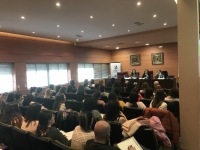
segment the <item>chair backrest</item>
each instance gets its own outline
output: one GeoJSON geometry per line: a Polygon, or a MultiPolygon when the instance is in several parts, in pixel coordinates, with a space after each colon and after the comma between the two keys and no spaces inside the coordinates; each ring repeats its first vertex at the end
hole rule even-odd
{"type": "Polygon", "coordinates": [[[112,121],[114,122],[107,122],[109,123],[111,128],[110,137],[110,143],[112,146],[117,143],[121,142],[121,141],[123,138],[121,126],[121,124],[117,122],[112,121]]]}
{"type": "Polygon", "coordinates": [[[79,112],[81,111],[83,104],[83,102],[74,101],[73,104],[74,109],[72,110],[79,112]]]}
{"type": "Polygon", "coordinates": [[[44,110],[42,111],[47,111],[53,113],[55,117],[55,123],[51,126],[55,126],[55,124],[57,120],[57,111],[51,110],[44,110]]]}
{"type": "Polygon", "coordinates": [[[106,104],[108,101],[108,97],[106,96],[101,96],[100,99],[103,100],[106,104]]]}
{"type": "Polygon", "coordinates": [[[153,71],[149,71],[150,79],[153,79],[153,71]]]}
{"type": "Polygon", "coordinates": [[[21,150],[31,150],[31,147],[29,139],[29,133],[20,129],[16,127],[12,127],[12,133],[15,146],[16,149],[21,150]]]}
{"type": "Polygon", "coordinates": [[[147,99],[143,98],[139,100],[142,102],[143,102],[146,107],[149,107],[152,100],[153,99],[147,99]]]}
{"type": "Polygon", "coordinates": [[[65,106],[68,110],[69,109],[75,110],[74,109],[73,101],[75,100],[66,100],[65,102],[65,106]]]}
{"type": "Polygon", "coordinates": [[[143,109],[136,108],[124,106],[123,110],[124,114],[127,118],[129,120],[135,118],[136,118],[143,115],[143,109]]]}
{"type": "Polygon", "coordinates": [[[163,89],[166,94],[166,96],[168,96],[171,89],[163,89]]]}
{"type": "Polygon", "coordinates": [[[142,126],[134,133],[133,137],[134,136],[138,143],[146,148],[153,150],[158,150],[159,148],[159,144],[156,137],[153,129],[148,127],[149,128],[147,128],[143,126],[142,126]]]}
{"type": "Polygon", "coordinates": [[[107,93],[111,92],[112,88],[110,87],[105,87],[105,92],[109,92],[107,93]]]}
{"type": "Polygon", "coordinates": [[[50,150],[51,148],[51,144],[50,140],[45,138],[39,137],[38,137],[35,135],[31,133],[30,132],[29,137],[32,149],[33,150],[50,150]]]}
{"type": "Polygon", "coordinates": [[[179,101],[174,101],[172,102],[166,101],[163,102],[167,103],[167,110],[168,110],[173,113],[173,114],[178,120],[178,122],[180,122],[180,118],[179,105],[179,101]]]}
{"type": "Polygon", "coordinates": [[[123,97],[128,97],[130,94],[130,92],[123,92],[123,97]]]}
{"type": "Polygon", "coordinates": [[[28,107],[29,106],[19,106],[22,116],[25,117],[28,107]]]}
{"type": "Polygon", "coordinates": [[[94,90],[86,90],[84,91],[88,94],[92,94],[96,91],[94,90]]]}
{"type": "Polygon", "coordinates": [[[69,93],[65,94],[67,100],[76,100],[76,94],[67,94],[69,93]]]}
{"type": "Polygon", "coordinates": [[[43,104],[43,106],[47,108],[48,109],[52,110],[53,109],[53,105],[55,101],[55,99],[49,98],[42,98],[42,100],[41,100],[43,104]]]}
{"type": "Polygon", "coordinates": [[[52,141],[51,144],[51,148],[54,150],[76,150],[72,148],[68,146],[67,146],[56,140],[57,141],[52,141]]]}
{"type": "Polygon", "coordinates": [[[168,72],[166,71],[162,71],[162,72],[164,76],[165,79],[168,75],[168,72]]]}
{"type": "Polygon", "coordinates": [[[105,114],[105,108],[103,104],[98,104],[97,103],[96,108],[100,113],[105,114]]]}
{"type": "Polygon", "coordinates": [[[5,124],[0,122],[0,138],[6,146],[8,146],[14,148],[15,144],[14,146],[14,143],[12,135],[12,131],[11,127],[13,126],[5,124]]]}
{"type": "Polygon", "coordinates": [[[125,97],[123,97],[123,99],[124,103],[129,102],[129,98],[125,97]]]}
{"type": "Polygon", "coordinates": [[[84,95],[84,97],[85,99],[89,97],[90,99],[92,96],[92,94],[88,94],[84,95]]]}

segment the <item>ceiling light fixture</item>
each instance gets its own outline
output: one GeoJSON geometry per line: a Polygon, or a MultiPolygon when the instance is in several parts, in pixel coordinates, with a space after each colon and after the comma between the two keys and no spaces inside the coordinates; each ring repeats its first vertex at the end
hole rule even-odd
{"type": "Polygon", "coordinates": [[[93,17],[94,16],[90,16],[91,20],[93,17]]]}
{"type": "Polygon", "coordinates": [[[164,25],[167,25],[167,23],[164,23],[164,25]]]}
{"type": "Polygon", "coordinates": [[[78,41],[79,41],[79,39],[75,40],[78,41]]]}
{"type": "Polygon", "coordinates": [[[112,24],[112,26],[115,26],[115,24],[112,24]]]}
{"type": "Polygon", "coordinates": [[[140,6],[141,4],[141,2],[138,2],[137,5],[140,6]]]}
{"type": "Polygon", "coordinates": [[[104,46],[107,47],[111,47],[109,46],[104,46]]]}
{"type": "Polygon", "coordinates": [[[135,43],[140,43],[140,41],[136,41],[135,43]]]}
{"type": "Polygon", "coordinates": [[[60,36],[56,36],[59,38],[60,38],[60,36]]]}
{"type": "Polygon", "coordinates": [[[56,6],[59,7],[60,5],[60,3],[56,3],[56,6]]]}
{"type": "Polygon", "coordinates": [[[116,47],[116,49],[119,49],[119,47],[116,47]]]}
{"type": "Polygon", "coordinates": [[[158,48],[163,48],[163,45],[159,45],[161,46],[158,46],[158,48]]]}
{"type": "Polygon", "coordinates": [[[154,19],[157,15],[155,14],[153,15],[154,19]]]}
{"type": "Polygon", "coordinates": [[[130,32],[130,30],[127,31],[130,32]]]}
{"type": "Polygon", "coordinates": [[[176,4],[177,4],[177,0],[174,0],[176,4]]]}
{"type": "Polygon", "coordinates": [[[145,44],[147,46],[150,44],[147,44],[149,43],[145,44]]]}
{"type": "Polygon", "coordinates": [[[57,27],[60,27],[58,24],[57,27]]]}
{"type": "Polygon", "coordinates": [[[21,16],[21,19],[25,19],[25,17],[23,16],[21,16]]]}
{"type": "Polygon", "coordinates": [[[85,31],[80,31],[83,33],[85,31]]]}
{"type": "Polygon", "coordinates": [[[98,36],[101,37],[101,35],[98,36]]]}
{"type": "Polygon", "coordinates": [[[36,32],[31,32],[34,34],[36,32]]]}

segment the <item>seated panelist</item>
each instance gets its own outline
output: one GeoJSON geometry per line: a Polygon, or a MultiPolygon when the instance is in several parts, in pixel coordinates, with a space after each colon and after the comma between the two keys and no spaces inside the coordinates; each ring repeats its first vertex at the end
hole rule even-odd
{"type": "Polygon", "coordinates": [[[130,75],[130,77],[137,79],[139,78],[138,74],[137,74],[135,69],[133,69],[130,75]]]}
{"type": "Polygon", "coordinates": [[[148,70],[146,69],[143,74],[142,77],[142,78],[146,79],[150,79],[150,75],[148,70]]]}
{"type": "Polygon", "coordinates": [[[161,70],[158,70],[158,71],[155,76],[155,78],[165,78],[164,75],[161,70]]]}

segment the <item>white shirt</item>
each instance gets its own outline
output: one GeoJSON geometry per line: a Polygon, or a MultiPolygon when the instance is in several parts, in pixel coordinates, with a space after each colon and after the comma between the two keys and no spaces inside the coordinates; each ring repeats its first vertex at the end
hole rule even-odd
{"type": "MultiPolygon", "coordinates": [[[[164,101],[159,107],[158,109],[168,110],[167,109],[167,105],[164,101]]],[[[153,102],[152,100],[149,107],[152,108],[152,102],[153,102]]]]}
{"type": "MultiPolygon", "coordinates": [[[[138,108],[143,109],[147,108],[146,107],[143,103],[144,102],[136,102],[136,103],[138,107],[138,108]]],[[[132,104],[130,102],[126,102],[125,106],[130,107],[132,107],[132,104]]]]}

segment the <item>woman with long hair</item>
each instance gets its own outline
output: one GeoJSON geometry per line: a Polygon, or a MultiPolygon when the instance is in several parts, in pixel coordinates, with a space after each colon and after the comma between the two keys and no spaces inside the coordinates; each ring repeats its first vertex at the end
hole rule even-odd
{"type": "Polygon", "coordinates": [[[153,88],[147,88],[145,94],[143,98],[150,99],[152,99],[154,95],[153,94],[153,88]]]}
{"type": "Polygon", "coordinates": [[[9,93],[6,100],[7,103],[12,102],[16,101],[15,100],[15,94],[13,93],[9,93]]]}
{"type": "Polygon", "coordinates": [[[111,100],[107,103],[106,108],[106,112],[103,118],[104,120],[109,121],[114,121],[118,122],[122,124],[127,121],[127,119],[125,115],[120,111],[120,106],[118,101],[114,100],[111,100]]]}
{"type": "Polygon", "coordinates": [[[34,96],[31,94],[27,94],[24,99],[22,103],[23,106],[29,106],[30,103],[34,101],[34,96]]]}
{"type": "Polygon", "coordinates": [[[169,93],[169,96],[165,98],[165,100],[170,101],[179,101],[179,90],[175,87],[171,89],[169,93]]]}
{"type": "Polygon", "coordinates": [[[94,92],[92,95],[93,100],[95,104],[100,104],[105,105],[105,103],[102,99],[101,101],[100,98],[101,95],[99,91],[98,92],[94,92]]]}
{"type": "Polygon", "coordinates": [[[63,95],[56,95],[54,104],[53,105],[53,110],[58,111],[58,110],[63,111],[67,110],[66,109],[64,101],[65,101],[65,95],[61,94],[63,95]]]}
{"type": "Polygon", "coordinates": [[[94,139],[94,131],[92,129],[93,120],[92,113],[88,111],[86,111],[81,113],[79,119],[79,123],[80,125],[75,127],[72,137],[71,143],[71,147],[76,149],[83,150],[85,149],[86,142],[91,139],[94,139]]]}
{"type": "Polygon", "coordinates": [[[129,98],[129,102],[126,102],[125,106],[129,107],[133,107],[143,109],[147,108],[146,107],[142,102],[138,102],[138,93],[136,91],[132,91],[134,92],[131,92],[129,98]]]}
{"type": "Polygon", "coordinates": [[[57,140],[62,143],[66,145],[68,145],[68,140],[59,130],[54,127],[50,127],[55,123],[55,117],[53,113],[49,111],[41,111],[39,115],[39,123],[36,131],[36,135],[40,137],[44,136],[47,137],[48,137],[54,140],[57,140]]]}
{"type": "Polygon", "coordinates": [[[45,98],[51,98],[51,96],[52,92],[50,88],[47,88],[45,91],[44,99],[45,98]]]}
{"type": "Polygon", "coordinates": [[[35,133],[37,129],[38,123],[39,125],[38,117],[40,113],[42,106],[38,103],[34,103],[30,104],[27,110],[25,117],[25,119],[22,124],[21,129],[27,131],[28,131],[35,134],[35,133]]]}
{"type": "Polygon", "coordinates": [[[76,100],[82,102],[84,99],[84,95],[87,93],[85,93],[83,85],[79,85],[79,86],[76,93],[76,100]]]}
{"type": "Polygon", "coordinates": [[[74,94],[73,87],[69,85],[67,89],[67,93],[70,94],[74,94]]]}
{"type": "Polygon", "coordinates": [[[19,128],[21,128],[22,122],[23,124],[24,119],[21,114],[20,110],[17,103],[7,103],[2,116],[0,120],[0,122],[10,125],[15,126],[19,128]]]}
{"type": "Polygon", "coordinates": [[[165,95],[163,90],[161,89],[157,89],[155,95],[155,97],[150,104],[149,108],[150,107],[151,108],[155,108],[167,110],[167,105],[164,101],[165,99],[165,95]]]}

